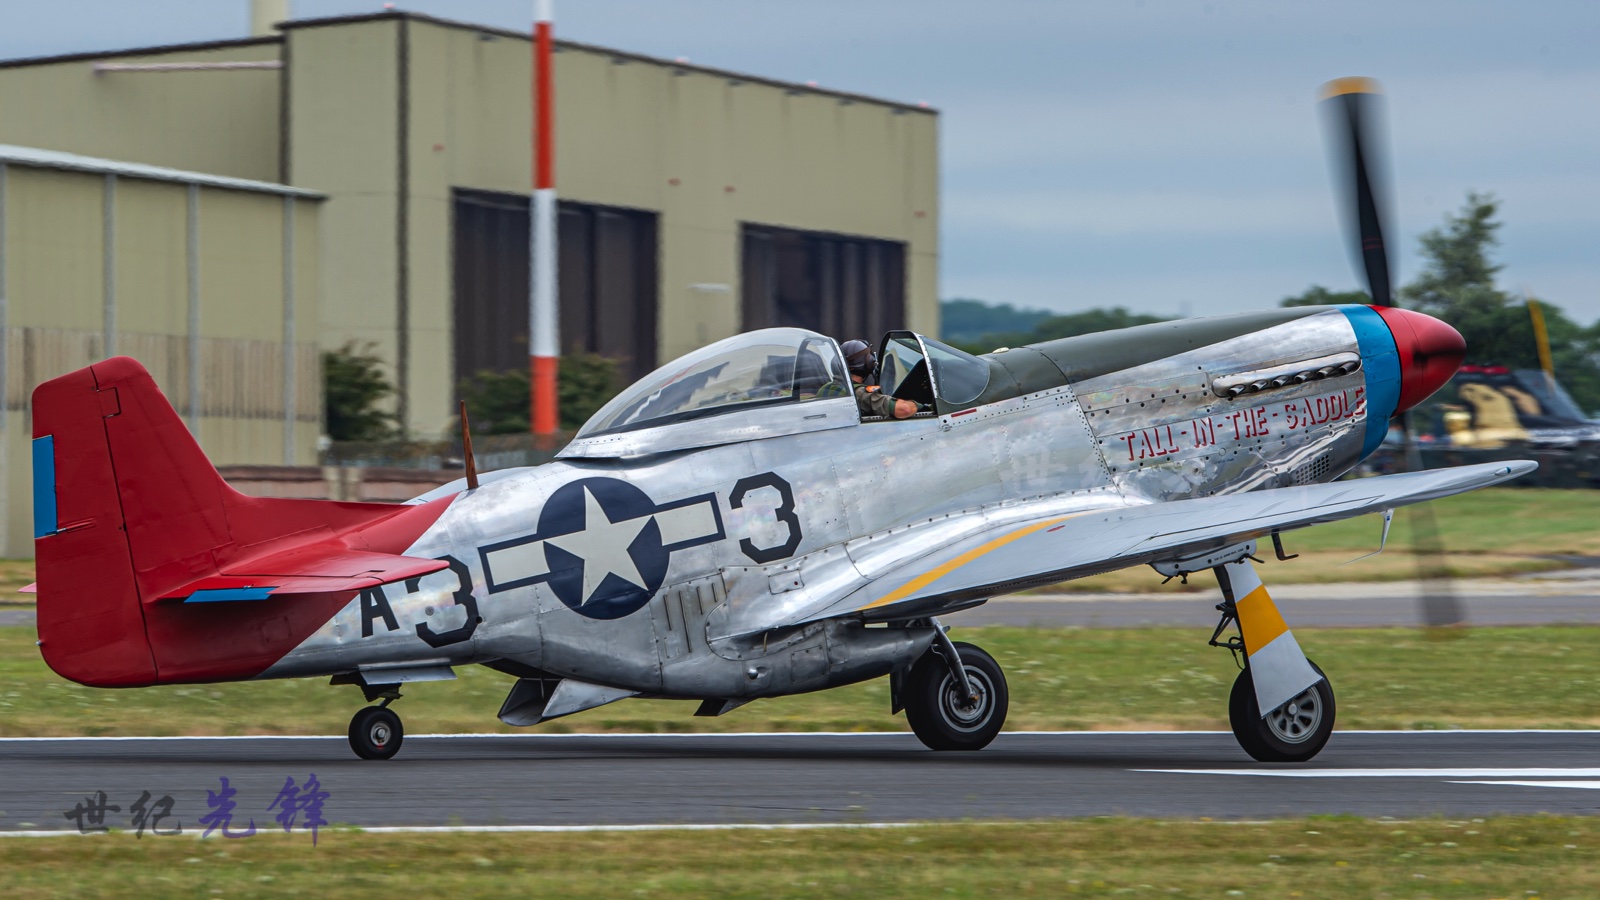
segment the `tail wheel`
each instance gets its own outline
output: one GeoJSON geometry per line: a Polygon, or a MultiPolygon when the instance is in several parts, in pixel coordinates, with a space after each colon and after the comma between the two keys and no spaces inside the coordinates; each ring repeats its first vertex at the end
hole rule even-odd
{"type": "Polygon", "coordinates": [[[1316,756],[1325,746],[1333,729],[1336,711],[1334,695],[1329,682],[1318,666],[1310,664],[1323,679],[1265,717],[1260,713],[1250,669],[1240,672],[1232,688],[1229,705],[1230,725],[1239,744],[1252,758],[1263,762],[1304,762],[1316,756]]]}
{"type": "Polygon", "coordinates": [[[349,729],[349,741],[356,755],[363,759],[390,759],[399,751],[404,737],[404,730],[399,716],[386,707],[370,706],[359,710],[352,718],[349,729]]]}
{"type": "Polygon", "coordinates": [[[913,665],[903,692],[907,719],[918,738],[932,750],[978,750],[988,745],[1003,727],[1009,706],[1008,687],[1000,665],[986,652],[973,644],[954,642],[955,647],[975,697],[966,697],[946,658],[933,651],[927,652],[913,665]]]}

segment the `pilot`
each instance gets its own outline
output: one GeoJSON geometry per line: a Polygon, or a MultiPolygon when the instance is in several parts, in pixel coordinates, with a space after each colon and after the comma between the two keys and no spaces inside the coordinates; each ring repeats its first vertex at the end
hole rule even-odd
{"type": "Polygon", "coordinates": [[[903,419],[911,416],[916,412],[917,406],[909,400],[893,398],[881,392],[878,385],[865,383],[873,375],[876,365],[876,356],[869,346],[861,340],[851,340],[844,343],[841,348],[846,360],[859,410],[863,416],[879,416],[903,419]]]}

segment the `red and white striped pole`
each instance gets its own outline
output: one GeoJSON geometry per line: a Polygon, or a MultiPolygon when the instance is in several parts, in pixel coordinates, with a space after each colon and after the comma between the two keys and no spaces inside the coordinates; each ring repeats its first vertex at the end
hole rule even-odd
{"type": "Polygon", "coordinates": [[[529,337],[531,388],[531,424],[535,441],[548,446],[558,426],[558,364],[559,352],[556,257],[556,202],[553,153],[552,0],[534,0],[535,20],[533,38],[533,191],[530,209],[530,284],[529,337]]]}

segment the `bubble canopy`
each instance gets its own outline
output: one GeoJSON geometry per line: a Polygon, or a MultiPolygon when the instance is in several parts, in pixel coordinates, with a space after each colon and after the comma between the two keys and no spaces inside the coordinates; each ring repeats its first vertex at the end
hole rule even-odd
{"type": "Polygon", "coordinates": [[[839,348],[832,338],[799,328],[772,328],[745,333],[719,341],[679,358],[649,374],[610,401],[589,419],[575,437],[579,440],[703,417],[772,406],[852,396],[851,386],[839,348]]]}

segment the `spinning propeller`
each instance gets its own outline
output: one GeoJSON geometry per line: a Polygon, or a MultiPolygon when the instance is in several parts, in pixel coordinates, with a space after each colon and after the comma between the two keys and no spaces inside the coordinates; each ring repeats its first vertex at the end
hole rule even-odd
{"type": "MultiPolygon", "coordinates": [[[[1342,78],[1323,85],[1322,98],[1345,222],[1374,306],[1392,331],[1400,358],[1401,389],[1394,420],[1402,432],[1404,469],[1409,472],[1423,469],[1408,412],[1452,377],[1464,358],[1466,345],[1458,332],[1438,319],[1397,307],[1384,230],[1390,206],[1382,133],[1381,89],[1372,78],[1342,78]]],[[[1436,628],[1466,625],[1465,613],[1451,582],[1436,518],[1429,503],[1406,507],[1421,587],[1421,617],[1425,627],[1436,628]]]]}

